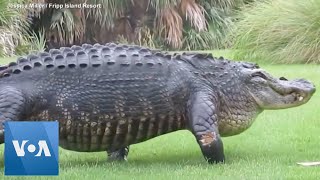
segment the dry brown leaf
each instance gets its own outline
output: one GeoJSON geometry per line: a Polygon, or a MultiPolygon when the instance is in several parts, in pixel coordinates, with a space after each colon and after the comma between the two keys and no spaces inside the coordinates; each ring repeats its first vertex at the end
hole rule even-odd
{"type": "Polygon", "coordinates": [[[207,21],[205,17],[205,9],[200,5],[195,2],[195,0],[181,0],[180,6],[180,10],[185,18],[190,21],[191,24],[198,32],[207,30],[207,21]]]}
{"type": "Polygon", "coordinates": [[[167,41],[172,47],[176,48],[180,48],[182,45],[182,39],[183,23],[182,19],[177,11],[174,7],[169,7],[171,8],[166,8],[162,10],[161,11],[160,17],[158,21],[158,27],[163,27],[164,35],[167,41]]]}

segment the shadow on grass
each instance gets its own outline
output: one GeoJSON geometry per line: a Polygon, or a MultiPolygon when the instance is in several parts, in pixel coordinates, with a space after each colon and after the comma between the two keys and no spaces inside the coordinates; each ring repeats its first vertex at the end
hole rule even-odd
{"type": "Polygon", "coordinates": [[[133,158],[128,157],[128,161],[107,161],[107,155],[105,159],[100,157],[99,159],[95,158],[96,159],[88,158],[83,159],[75,158],[71,158],[68,160],[60,160],[60,168],[79,167],[86,166],[90,167],[95,166],[139,166],[162,165],[174,165],[178,164],[193,165],[197,165],[200,163],[206,163],[202,156],[195,156],[197,155],[191,156],[191,157],[186,154],[183,153],[179,155],[166,154],[166,156],[164,157],[157,157],[149,156],[141,157],[137,156],[131,157],[133,158]]]}
{"type": "MultiPolygon", "coordinates": [[[[205,160],[201,154],[195,153],[191,154],[187,151],[178,155],[169,153],[162,156],[154,156],[150,155],[142,156],[138,156],[136,155],[130,158],[130,154],[127,161],[117,161],[111,162],[106,159],[108,158],[91,159],[87,158],[83,159],[72,158],[67,161],[65,160],[60,161],[60,168],[74,168],[86,166],[87,167],[112,167],[116,168],[119,167],[128,168],[132,167],[139,168],[147,168],[151,166],[175,166],[173,167],[182,166],[207,166],[209,165],[205,160]]],[[[265,152],[247,151],[229,150],[225,153],[226,159],[225,165],[237,164],[243,162],[259,161],[259,156],[262,160],[267,158],[270,156],[271,159],[281,159],[283,154],[267,152],[267,149],[265,152]]]]}
{"type": "MultiPolygon", "coordinates": [[[[80,153],[84,154],[79,157],[70,157],[68,158],[64,157],[64,159],[60,158],[60,168],[65,169],[70,169],[88,167],[88,168],[97,167],[133,167],[144,168],[150,166],[174,166],[178,165],[185,166],[191,166],[208,165],[204,158],[200,155],[195,154],[191,156],[187,153],[182,153],[178,155],[174,155],[169,153],[164,156],[160,157],[160,156],[156,157],[150,156],[141,157],[137,156],[133,157],[132,158],[128,157],[128,161],[108,161],[107,156],[104,158],[98,157],[100,158],[86,158],[85,153],[80,153]]],[[[4,172],[3,171],[4,167],[4,158],[2,155],[0,158],[0,171],[4,172]]]]}
{"type": "MultiPolygon", "coordinates": [[[[59,151],[60,152],[59,159],[60,168],[65,169],[84,167],[88,168],[95,167],[112,167],[116,168],[119,167],[135,167],[142,168],[150,166],[178,166],[176,165],[185,166],[207,166],[208,164],[203,157],[200,151],[196,149],[192,148],[188,149],[178,149],[178,152],[163,151],[159,150],[152,152],[148,149],[144,150],[140,148],[135,148],[130,154],[129,152],[128,161],[120,162],[111,162],[107,160],[107,152],[82,152],[84,153],[70,151],[60,148],[59,151]]],[[[228,165],[241,162],[251,161],[268,158],[269,157],[277,159],[281,159],[282,154],[275,151],[268,151],[268,149],[260,149],[249,147],[242,149],[236,146],[228,146],[225,150],[226,162],[224,163],[228,165]]],[[[0,151],[0,171],[4,172],[3,171],[4,167],[4,160],[3,151],[0,151]]]]}
{"type": "MultiPolygon", "coordinates": [[[[191,154],[187,152],[182,152],[181,154],[177,155],[172,154],[168,153],[163,156],[154,157],[150,155],[142,156],[133,156],[132,158],[128,157],[128,161],[119,162],[119,161],[113,162],[107,161],[107,156],[104,158],[98,157],[100,158],[86,158],[85,153],[79,153],[84,155],[77,157],[72,157],[61,159],[59,164],[61,169],[66,169],[89,168],[95,167],[99,168],[108,168],[106,169],[113,168],[115,169],[120,168],[131,168],[131,167],[143,169],[153,166],[157,167],[160,166],[173,166],[171,167],[188,166],[194,167],[203,166],[207,166],[209,165],[202,156],[202,154],[194,154],[196,153],[191,154]]],[[[229,165],[239,161],[250,161],[251,157],[253,159],[258,154],[253,154],[249,151],[246,152],[233,150],[232,153],[229,150],[226,154],[226,160],[225,164],[229,165]]],[[[4,167],[4,159],[2,155],[0,158],[0,168],[3,173],[4,167]]]]}

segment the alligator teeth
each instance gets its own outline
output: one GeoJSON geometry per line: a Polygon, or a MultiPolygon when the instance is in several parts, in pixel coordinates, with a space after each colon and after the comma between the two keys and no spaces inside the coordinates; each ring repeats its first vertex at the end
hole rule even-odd
{"type": "Polygon", "coordinates": [[[295,100],[301,101],[305,98],[299,94],[295,93],[292,93],[292,95],[297,99],[295,100]]]}
{"type": "Polygon", "coordinates": [[[301,96],[297,99],[300,101],[304,100],[303,99],[303,97],[301,96]]]}

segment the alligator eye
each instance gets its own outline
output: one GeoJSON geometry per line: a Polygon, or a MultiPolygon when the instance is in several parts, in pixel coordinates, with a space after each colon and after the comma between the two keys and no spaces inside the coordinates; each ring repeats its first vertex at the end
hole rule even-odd
{"type": "Polygon", "coordinates": [[[264,79],[268,79],[266,75],[264,73],[260,72],[256,72],[254,73],[250,76],[255,77],[260,77],[264,79]]]}
{"type": "Polygon", "coordinates": [[[287,81],[289,80],[284,77],[280,77],[279,80],[287,81]]]}

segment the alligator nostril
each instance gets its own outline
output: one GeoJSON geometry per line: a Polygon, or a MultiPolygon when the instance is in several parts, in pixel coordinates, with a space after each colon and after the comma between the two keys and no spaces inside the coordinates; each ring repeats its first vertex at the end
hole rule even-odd
{"type": "Polygon", "coordinates": [[[279,79],[284,81],[288,81],[289,80],[284,77],[280,77],[279,79]]]}

